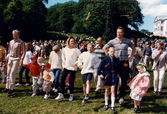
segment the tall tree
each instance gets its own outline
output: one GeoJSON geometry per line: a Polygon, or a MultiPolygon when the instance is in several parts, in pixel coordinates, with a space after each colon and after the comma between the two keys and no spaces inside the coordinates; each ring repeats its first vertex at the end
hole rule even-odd
{"type": "MultiPolygon", "coordinates": [[[[143,25],[143,16],[137,0],[79,0],[78,4],[74,2],[73,1],[67,2],[63,4],[57,4],[49,8],[48,11],[47,20],[48,30],[63,31],[67,32],[71,31],[75,33],[83,33],[92,36],[96,37],[99,36],[105,36],[106,38],[110,38],[116,36],[115,32],[117,27],[122,25],[125,29],[125,31],[129,31],[128,26],[130,26],[136,30],[138,30],[138,28],[142,23],[143,25]],[[89,13],[89,18],[87,17],[88,15],[89,13]]],[[[126,32],[126,34],[124,35],[130,36],[130,32],[126,32]]]]}
{"type": "Polygon", "coordinates": [[[66,2],[62,4],[57,4],[49,8],[48,9],[48,13],[46,21],[47,21],[48,29],[48,30],[63,31],[67,32],[71,32],[71,27],[72,29],[74,22],[73,17],[74,13],[73,15],[73,10],[76,4],[76,2],[70,1],[68,2],[66,2]]]}
{"type": "Polygon", "coordinates": [[[30,40],[34,38],[39,37],[41,37],[37,35],[40,35],[40,31],[44,31],[46,27],[45,25],[45,21],[47,12],[47,9],[44,4],[46,2],[47,4],[48,0],[10,0],[4,8],[3,13],[4,21],[7,25],[10,32],[11,31],[14,29],[19,29],[21,32],[21,36],[25,38],[25,40],[30,40]]]}

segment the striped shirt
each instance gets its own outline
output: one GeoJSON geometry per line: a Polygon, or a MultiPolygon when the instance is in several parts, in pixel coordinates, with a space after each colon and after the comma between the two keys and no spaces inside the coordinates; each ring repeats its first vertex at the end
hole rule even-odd
{"type": "Polygon", "coordinates": [[[10,41],[8,49],[8,52],[10,57],[15,57],[15,58],[19,57],[20,58],[24,52],[25,54],[26,52],[25,42],[18,38],[16,41],[14,39],[10,41]]]}
{"type": "Polygon", "coordinates": [[[104,56],[105,58],[105,53],[102,48],[104,46],[101,47],[97,45],[94,47],[94,52],[98,57],[100,60],[103,60],[104,56]]]}
{"type": "Polygon", "coordinates": [[[109,48],[110,47],[114,47],[115,51],[115,56],[117,59],[118,57],[120,61],[125,61],[128,57],[128,47],[132,47],[135,46],[131,43],[130,39],[124,38],[123,38],[122,42],[117,38],[114,39],[109,41],[105,46],[105,47],[109,48]]]}

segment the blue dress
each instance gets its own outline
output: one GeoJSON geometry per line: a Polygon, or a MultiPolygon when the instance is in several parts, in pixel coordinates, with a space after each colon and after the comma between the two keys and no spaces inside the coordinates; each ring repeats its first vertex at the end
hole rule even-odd
{"type": "Polygon", "coordinates": [[[104,79],[104,85],[109,86],[116,85],[118,83],[119,67],[120,66],[119,59],[115,57],[112,58],[112,60],[108,54],[101,62],[98,68],[98,76],[102,75],[104,76],[103,81],[104,79]]]}

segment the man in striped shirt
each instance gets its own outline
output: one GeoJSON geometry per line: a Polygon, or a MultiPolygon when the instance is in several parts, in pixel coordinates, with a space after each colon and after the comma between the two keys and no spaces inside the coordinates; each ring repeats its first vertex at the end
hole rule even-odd
{"type": "Polygon", "coordinates": [[[124,28],[120,26],[120,27],[117,28],[117,37],[109,41],[103,48],[104,52],[107,54],[108,50],[107,49],[112,46],[113,47],[115,48],[115,57],[118,58],[119,58],[120,64],[120,75],[122,82],[120,89],[119,98],[119,103],[122,104],[124,103],[124,97],[126,93],[127,81],[129,77],[129,64],[128,66],[129,62],[128,61],[132,60],[132,58],[134,55],[135,51],[135,47],[130,40],[130,39],[125,38],[123,37],[124,33],[124,28]],[[130,57],[128,57],[128,47],[131,47],[132,49],[132,53],[130,57]]]}
{"type": "Polygon", "coordinates": [[[10,41],[8,49],[9,59],[8,57],[7,73],[6,87],[3,91],[2,89],[2,92],[8,92],[8,94],[11,94],[13,92],[15,81],[17,69],[19,65],[23,64],[23,60],[26,52],[25,42],[23,41],[19,38],[20,34],[20,31],[16,30],[13,30],[12,32],[13,38],[14,39],[10,41]]]}
{"type": "MultiPolygon", "coordinates": [[[[98,37],[97,40],[97,44],[94,48],[94,52],[98,57],[100,60],[103,60],[104,56],[105,58],[105,53],[102,48],[103,48],[103,41],[102,37],[98,37]]],[[[94,80],[96,88],[95,91],[96,96],[99,92],[99,90],[100,90],[102,86],[102,82],[100,76],[97,75],[97,69],[95,69],[94,76],[94,80]]]]}

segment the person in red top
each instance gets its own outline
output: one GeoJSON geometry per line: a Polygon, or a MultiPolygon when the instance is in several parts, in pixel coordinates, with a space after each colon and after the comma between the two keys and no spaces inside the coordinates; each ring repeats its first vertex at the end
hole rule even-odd
{"type": "Polygon", "coordinates": [[[37,58],[34,54],[32,57],[31,55],[31,62],[28,64],[24,64],[23,66],[29,69],[30,72],[32,76],[32,82],[33,82],[32,86],[33,94],[31,95],[32,97],[36,95],[37,91],[36,93],[37,89],[37,87],[39,80],[42,80],[42,70],[38,63],[37,62],[37,58]]]}

